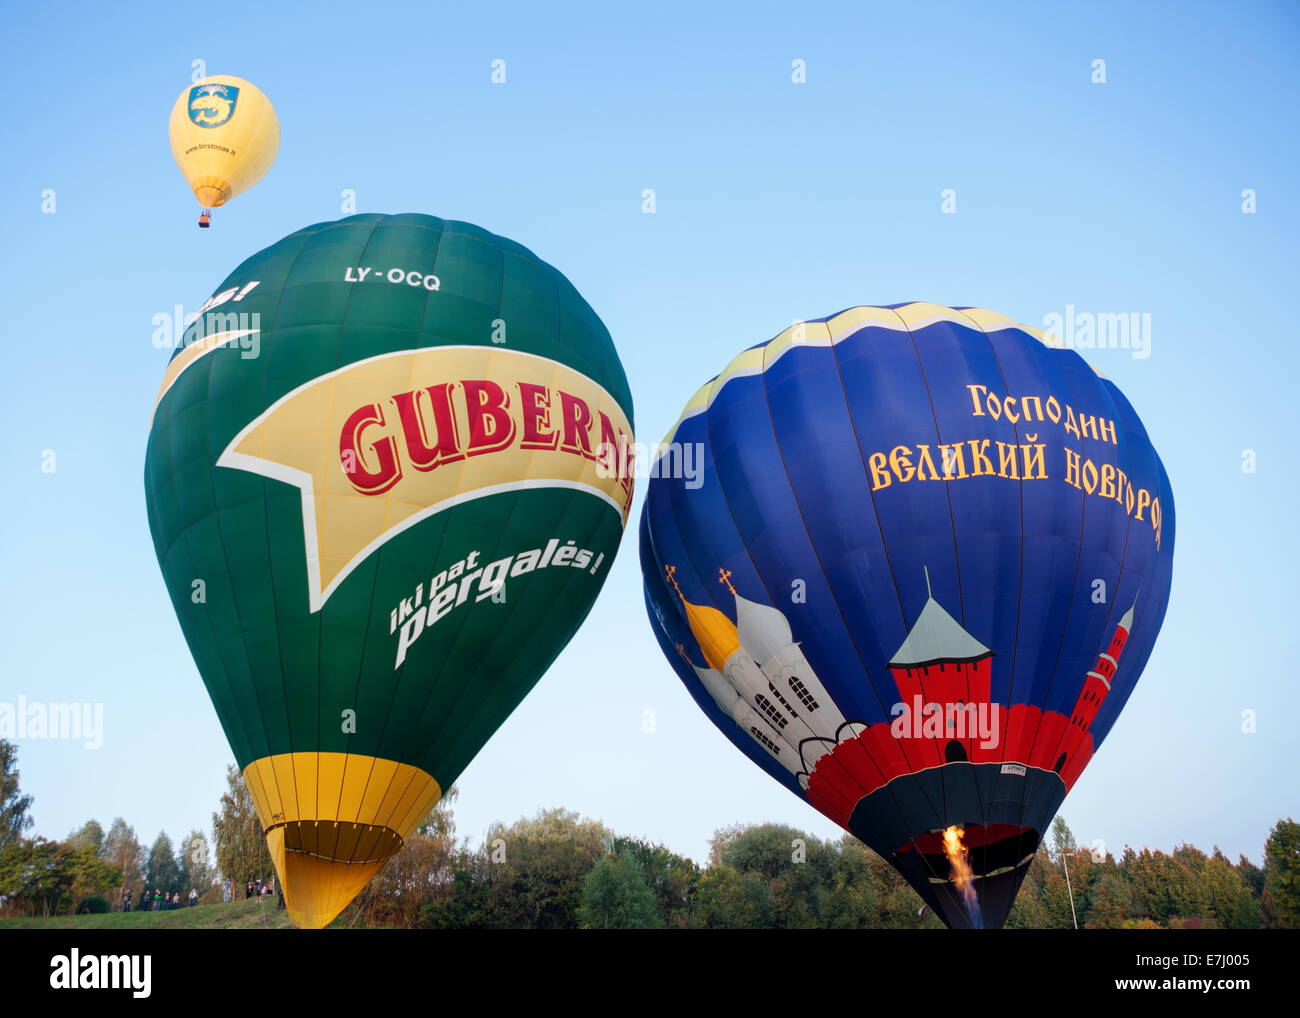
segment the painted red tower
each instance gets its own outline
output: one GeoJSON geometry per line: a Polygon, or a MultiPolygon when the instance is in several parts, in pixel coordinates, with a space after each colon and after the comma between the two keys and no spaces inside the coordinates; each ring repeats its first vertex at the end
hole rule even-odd
{"type": "MultiPolygon", "coordinates": [[[[927,569],[926,574],[928,599],[903,643],[888,664],[904,705],[914,711],[917,704],[937,704],[942,711],[951,708],[967,711],[989,703],[993,652],[963,628],[932,596],[927,569]]],[[[957,733],[951,719],[945,719],[945,729],[951,731],[962,750],[956,759],[974,760],[982,755],[970,737],[975,726],[963,724],[965,732],[957,733]]],[[[945,753],[945,760],[952,761],[942,743],[934,747],[935,751],[945,753]]]]}
{"type": "MultiPolygon", "coordinates": [[[[1072,711],[1068,727],[1062,743],[1062,752],[1055,769],[1063,775],[1067,767],[1075,777],[1082,768],[1078,759],[1080,747],[1086,745],[1087,752],[1081,756],[1083,764],[1090,758],[1093,746],[1090,730],[1092,722],[1111,687],[1111,682],[1116,673],[1119,659],[1132,628],[1136,601],[1123,615],[1114,632],[1106,651],[1099,654],[1093,669],[1087,673],[1084,684],[1072,711]]],[[[1067,779],[1067,785],[1073,784],[1067,779]]]]}

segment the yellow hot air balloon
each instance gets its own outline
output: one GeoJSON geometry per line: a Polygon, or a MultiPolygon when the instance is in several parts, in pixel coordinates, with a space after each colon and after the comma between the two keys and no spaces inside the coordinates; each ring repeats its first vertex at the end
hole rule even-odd
{"type": "Polygon", "coordinates": [[[200,227],[209,227],[211,209],[219,206],[255,185],[266,174],[278,154],[280,135],[278,116],[266,95],[252,83],[234,76],[222,75],[207,77],[180,93],[170,115],[169,132],[173,157],[201,205],[200,227]]]}

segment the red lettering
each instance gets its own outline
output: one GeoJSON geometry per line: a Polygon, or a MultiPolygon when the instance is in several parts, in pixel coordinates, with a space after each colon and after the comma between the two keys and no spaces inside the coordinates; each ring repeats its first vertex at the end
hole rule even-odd
{"type": "Polygon", "coordinates": [[[575,396],[561,391],[559,393],[563,426],[563,439],[561,447],[563,451],[579,454],[591,460],[596,458],[590,447],[588,430],[593,422],[590,409],[584,401],[575,396]]]}
{"type": "Polygon", "coordinates": [[[360,492],[370,495],[380,494],[390,489],[400,480],[402,475],[394,437],[388,436],[376,440],[370,448],[379,463],[378,469],[374,471],[367,470],[361,455],[362,432],[373,424],[385,425],[383,414],[379,404],[369,404],[359,408],[352,413],[343,426],[340,437],[340,458],[343,469],[351,484],[360,492]]]}
{"type": "Polygon", "coordinates": [[[460,451],[456,423],[451,404],[451,393],[454,383],[442,383],[428,388],[395,395],[393,399],[397,406],[408,455],[412,465],[418,470],[430,471],[441,465],[465,458],[460,451]],[[421,406],[421,396],[427,396],[432,410],[433,433],[436,438],[435,444],[430,444],[426,417],[421,406]]]}
{"type": "Polygon", "coordinates": [[[507,410],[509,405],[507,393],[497,382],[486,380],[463,380],[469,419],[469,438],[467,454],[472,456],[501,450],[510,445],[515,433],[515,422],[507,410]]]}
{"type": "Polygon", "coordinates": [[[523,430],[521,448],[536,449],[555,449],[560,437],[557,432],[548,431],[549,423],[550,395],[548,387],[520,381],[519,386],[522,398],[523,430]]]}

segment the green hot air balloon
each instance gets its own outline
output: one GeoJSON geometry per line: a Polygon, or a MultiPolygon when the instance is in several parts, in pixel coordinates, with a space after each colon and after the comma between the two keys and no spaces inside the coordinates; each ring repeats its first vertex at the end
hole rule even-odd
{"type": "Polygon", "coordinates": [[[186,639],[260,813],[291,915],[299,926],[325,926],[391,857],[564,647],[588,612],[615,557],[632,498],[632,402],[624,373],[605,325],[564,276],[520,245],[469,224],[408,215],[360,215],[299,230],[241,263],[205,304],[167,367],[154,410],[144,470],[148,515],[157,557],[186,639]]]}

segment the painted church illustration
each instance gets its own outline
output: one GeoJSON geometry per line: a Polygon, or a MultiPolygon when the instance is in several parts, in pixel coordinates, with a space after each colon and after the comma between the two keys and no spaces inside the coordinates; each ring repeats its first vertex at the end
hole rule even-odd
{"type": "Polygon", "coordinates": [[[887,664],[904,705],[955,705],[970,717],[993,717],[998,737],[990,743],[974,725],[958,727],[951,716],[944,718],[937,738],[932,727],[923,735],[900,731],[888,722],[872,724],[846,719],[794,639],[790,623],[781,611],[738,595],[725,568],[718,571],[718,582],[726,586],[735,602],[735,623],[716,607],[688,602],[676,582],[674,565],[664,569],[683,606],[685,618],[707,665],[699,667],[679,643],[678,652],[688,661],[717,705],[795,778],[813,806],[846,825],[858,802],[897,777],[956,762],[1028,767],[1057,773],[1069,789],[1095,750],[1090,728],[1108,693],[1133,624],[1136,601],[1121,617],[1107,646],[1088,673],[1069,716],[1027,704],[990,704],[993,651],[969,632],[932,596],[927,572],[927,600],[900,647],[887,664]]]}

